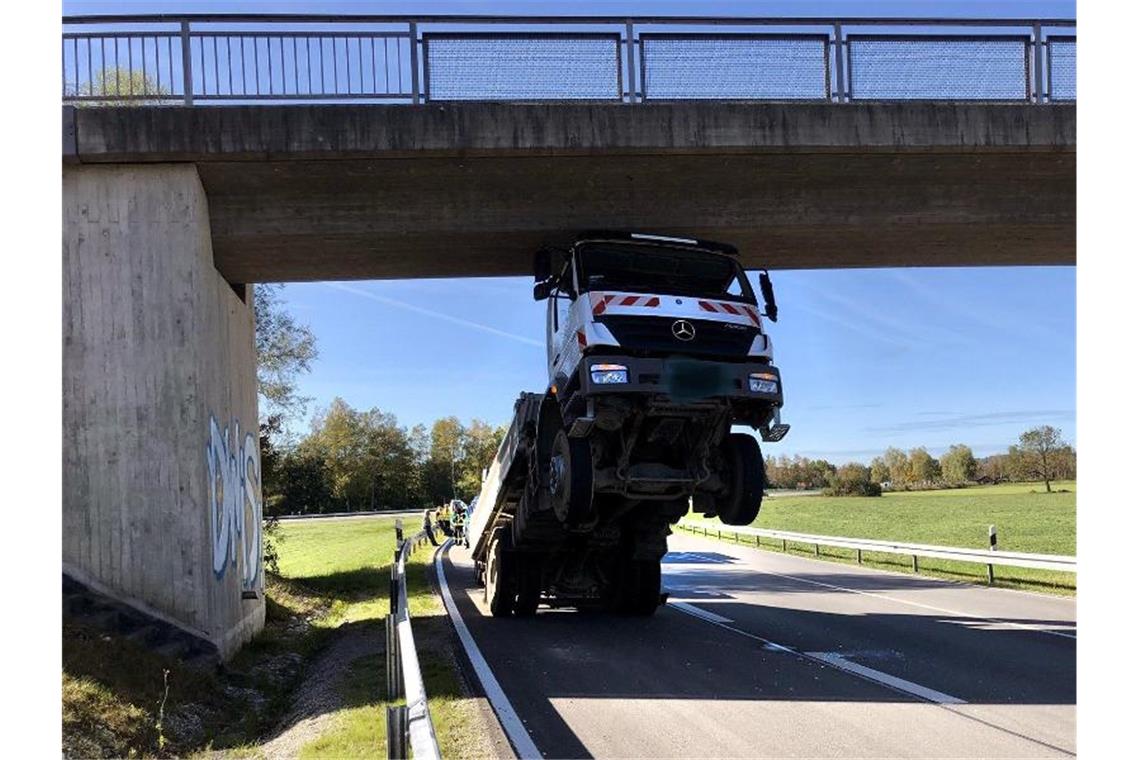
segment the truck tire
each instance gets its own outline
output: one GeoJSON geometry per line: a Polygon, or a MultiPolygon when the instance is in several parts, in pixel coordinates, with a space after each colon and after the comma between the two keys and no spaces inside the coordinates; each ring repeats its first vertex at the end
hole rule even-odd
{"type": "Polygon", "coordinates": [[[487,566],[485,572],[485,599],[494,617],[507,617],[511,615],[515,600],[515,580],[509,548],[510,540],[509,532],[497,529],[489,548],[487,566]]]}
{"type": "Polygon", "coordinates": [[[562,523],[570,527],[585,525],[592,521],[593,485],[593,460],[588,438],[570,438],[564,429],[560,429],[555,436],[552,447],[550,461],[550,487],[555,514],[562,523]]]}
{"type": "Polygon", "coordinates": [[[750,434],[730,433],[724,447],[725,468],[724,479],[729,485],[728,493],[716,499],[716,512],[722,523],[737,526],[749,525],[755,520],[760,510],[765,479],[764,464],[758,443],[750,434]]]}
{"type": "Polygon", "coordinates": [[[521,555],[516,558],[517,582],[518,592],[514,606],[514,614],[519,617],[529,617],[535,615],[539,604],[542,586],[543,557],[539,555],[521,555]]]}
{"type": "Polygon", "coordinates": [[[629,562],[624,580],[625,600],[622,611],[627,614],[647,617],[653,615],[660,604],[661,598],[660,586],[661,578],[660,562],[656,560],[644,560],[634,559],[629,562]]]}

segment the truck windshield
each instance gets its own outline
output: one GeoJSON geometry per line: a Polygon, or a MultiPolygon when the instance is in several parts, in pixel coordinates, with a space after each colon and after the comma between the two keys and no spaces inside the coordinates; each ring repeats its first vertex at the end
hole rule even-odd
{"type": "Polygon", "coordinates": [[[700,251],[651,246],[588,244],[578,249],[580,289],[584,291],[621,291],[735,300],[755,304],[755,297],[740,265],[728,256],[700,251]]]}

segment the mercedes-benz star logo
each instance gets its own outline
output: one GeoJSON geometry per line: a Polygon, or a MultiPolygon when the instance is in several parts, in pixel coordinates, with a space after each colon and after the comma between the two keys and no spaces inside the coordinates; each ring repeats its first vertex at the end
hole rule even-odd
{"type": "Polygon", "coordinates": [[[695,337],[695,327],[687,320],[681,319],[675,321],[672,325],[671,330],[674,337],[679,340],[684,341],[692,341],[695,337]]]}

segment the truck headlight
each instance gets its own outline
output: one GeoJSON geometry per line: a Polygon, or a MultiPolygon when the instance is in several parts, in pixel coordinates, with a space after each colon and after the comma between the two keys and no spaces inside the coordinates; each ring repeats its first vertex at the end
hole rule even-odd
{"type": "Polygon", "coordinates": [[[628,383],[628,367],[618,364],[595,364],[590,366],[590,373],[591,379],[594,384],[619,384],[628,383]]]}
{"type": "Polygon", "coordinates": [[[779,387],[777,375],[770,373],[751,373],[749,376],[749,388],[751,392],[770,394],[777,394],[779,387]]]}

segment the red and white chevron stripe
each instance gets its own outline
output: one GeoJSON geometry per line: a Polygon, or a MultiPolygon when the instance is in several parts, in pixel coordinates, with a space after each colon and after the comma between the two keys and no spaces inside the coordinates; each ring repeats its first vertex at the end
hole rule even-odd
{"type": "Polygon", "coordinates": [[[624,295],[624,296],[609,294],[591,294],[594,317],[604,313],[609,305],[629,307],[657,308],[660,304],[660,298],[655,296],[624,295]]]}
{"type": "Polygon", "coordinates": [[[738,316],[743,315],[747,316],[756,327],[761,325],[758,310],[753,306],[746,304],[734,304],[722,302],[716,302],[701,300],[697,302],[703,311],[714,313],[725,313],[738,316]]]}

